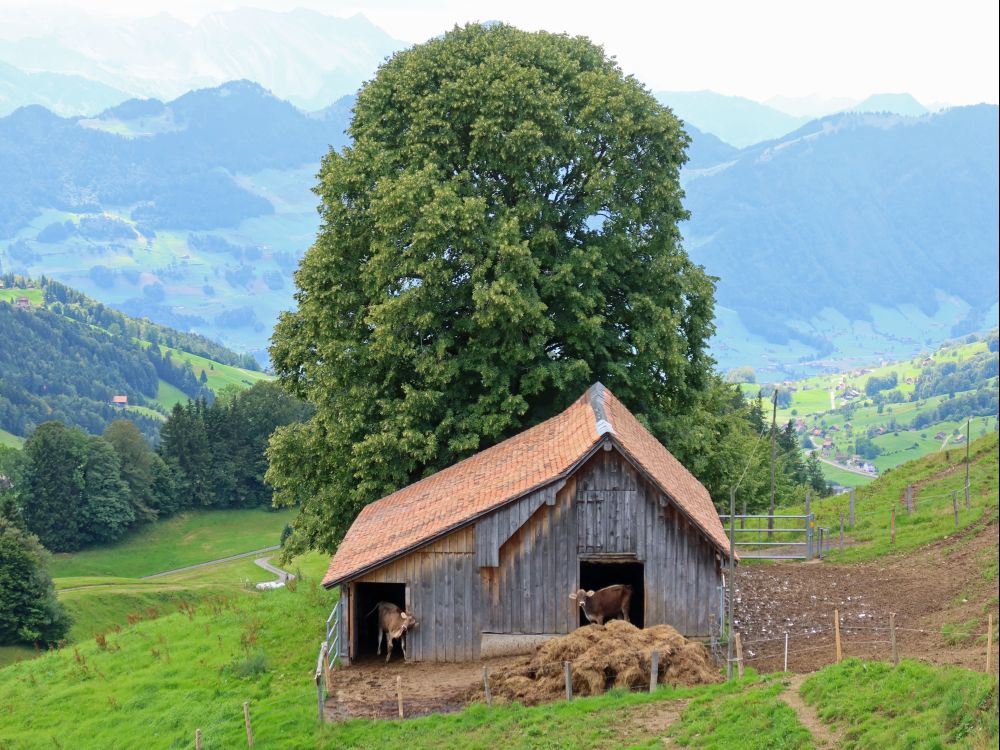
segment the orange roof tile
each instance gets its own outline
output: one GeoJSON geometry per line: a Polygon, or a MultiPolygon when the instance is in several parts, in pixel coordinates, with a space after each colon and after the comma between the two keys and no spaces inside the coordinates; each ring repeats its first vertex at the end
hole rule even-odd
{"type": "Polygon", "coordinates": [[[494,446],[364,507],[335,553],[322,584],[330,587],[386,562],[511,501],[563,477],[607,435],[629,456],[722,551],[728,550],[728,540],[706,488],[678,462],[605,387],[597,383],[560,414],[494,446]]]}

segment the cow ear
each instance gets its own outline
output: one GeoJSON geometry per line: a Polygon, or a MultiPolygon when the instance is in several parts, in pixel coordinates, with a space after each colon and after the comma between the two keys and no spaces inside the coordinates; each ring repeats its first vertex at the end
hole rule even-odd
{"type": "Polygon", "coordinates": [[[586,592],[586,596],[589,598],[594,596],[595,592],[596,591],[590,590],[586,592]]]}
{"type": "Polygon", "coordinates": [[[578,594],[570,594],[569,597],[572,601],[573,600],[577,599],[578,594]]]}

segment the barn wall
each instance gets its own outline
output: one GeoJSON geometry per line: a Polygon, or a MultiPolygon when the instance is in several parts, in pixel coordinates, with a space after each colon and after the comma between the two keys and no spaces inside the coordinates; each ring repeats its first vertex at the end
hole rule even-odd
{"type": "MultiPolygon", "coordinates": [[[[598,560],[606,556],[618,560],[634,559],[644,563],[645,625],[668,623],[690,637],[708,637],[711,603],[717,600],[717,587],[721,581],[715,550],[654,485],[649,484],[617,451],[598,451],[557,494],[551,505],[528,498],[501,510],[511,522],[500,522],[500,528],[522,523],[497,550],[495,566],[480,566],[483,632],[522,634],[571,632],[578,624],[578,614],[568,595],[578,588],[580,558],[598,560]]],[[[493,531],[477,532],[477,563],[490,558],[479,540],[492,537],[493,531]]],[[[494,520],[479,525],[492,530],[494,520]]]]}
{"type": "MultiPolygon", "coordinates": [[[[479,576],[475,564],[475,548],[474,531],[471,526],[459,530],[426,547],[389,563],[357,579],[354,583],[405,583],[407,587],[407,609],[418,619],[418,626],[407,635],[408,658],[417,661],[465,661],[479,658],[480,632],[479,576]]],[[[359,621],[359,627],[371,626],[359,621]]]]}

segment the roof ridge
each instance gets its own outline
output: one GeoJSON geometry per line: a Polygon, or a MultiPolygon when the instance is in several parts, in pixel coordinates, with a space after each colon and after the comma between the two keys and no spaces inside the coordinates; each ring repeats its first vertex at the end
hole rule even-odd
{"type": "Polygon", "coordinates": [[[615,435],[615,429],[610,421],[609,416],[605,407],[605,394],[609,392],[602,383],[598,381],[593,384],[589,390],[589,402],[595,417],[595,429],[598,435],[602,436],[609,433],[615,435]]]}

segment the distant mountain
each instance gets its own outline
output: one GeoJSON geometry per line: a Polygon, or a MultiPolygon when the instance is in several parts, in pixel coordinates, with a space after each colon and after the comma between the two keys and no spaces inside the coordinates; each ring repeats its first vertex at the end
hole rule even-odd
{"type": "Polygon", "coordinates": [[[685,123],[684,129],[692,139],[687,152],[688,160],[685,166],[685,170],[695,170],[709,168],[733,159],[739,153],[739,149],[723,141],[712,134],[703,132],[689,123],[685,123]]]}
{"type": "Polygon", "coordinates": [[[154,100],[130,100],[92,119],[63,119],[38,106],[24,108],[0,120],[0,160],[5,164],[0,184],[0,237],[11,236],[45,208],[79,212],[100,212],[109,208],[126,209],[145,229],[179,228],[208,229],[235,225],[245,219],[274,212],[271,202],[240,185],[234,175],[268,169],[283,169],[316,163],[329,147],[345,144],[345,122],[334,117],[318,118],[309,116],[255,84],[239,80],[214,89],[193,91],[167,104],[154,100]]]}
{"type": "MultiPolygon", "coordinates": [[[[172,99],[191,89],[215,86],[229,80],[246,79],[255,81],[304,109],[317,109],[340,97],[355,92],[387,56],[409,45],[394,39],[360,15],[344,19],[305,9],[281,12],[252,8],[242,8],[209,14],[192,26],[165,14],[142,18],[109,18],[84,12],[67,12],[64,17],[0,37],[0,59],[27,70],[76,75],[135,96],[172,99]]],[[[30,103],[47,104],[40,97],[30,103]]]]}
{"type": "Polygon", "coordinates": [[[44,72],[30,73],[0,61],[0,117],[4,116],[18,108],[33,104],[41,105],[61,116],[92,115],[129,98],[128,94],[110,86],[78,76],[44,72]]]}
{"type": "Polygon", "coordinates": [[[679,118],[702,131],[716,136],[728,144],[738,147],[743,147],[782,136],[798,128],[811,118],[797,117],[743,97],[728,96],[709,91],[679,92],[662,91],[653,93],[662,104],[670,107],[679,118]]]}
{"type": "Polygon", "coordinates": [[[860,112],[882,112],[907,116],[920,116],[926,114],[930,111],[911,95],[907,93],[886,93],[872,95],[856,105],[844,109],[845,111],[860,112]]]}
{"type": "Polygon", "coordinates": [[[818,118],[846,110],[858,103],[857,99],[845,97],[828,97],[815,94],[803,96],[776,96],[766,99],[762,103],[793,116],[799,117],[818,118]]]}
{"type": "Polygon", "coordinates": [[[804,359],[823,357],[845,347],[845,337],[851,338],[851,346],[888,347],[891,339],[922,347],[926,337],[943,337],[995,324],[998,296],[998,108],[990,104],[952,109],[920,118],[871,114],[841,114],[815,121],[780,139],[745,149],[726,168],[688,176],[685,187],[691,220],[682,230],[693,258],[719,277],[718,300],[723,308],[736,311],[749,331],[779,345],[794,340],[806,345],[804,359]]]}

